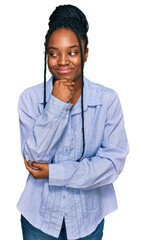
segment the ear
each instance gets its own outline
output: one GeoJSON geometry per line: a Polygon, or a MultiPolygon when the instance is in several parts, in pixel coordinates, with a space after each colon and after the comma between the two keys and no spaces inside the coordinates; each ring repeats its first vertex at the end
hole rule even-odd
{"type": "Polygon", "coordinates": [[[84,62],[86,62],[88,57],[89,48],[86,48],[84,56],[84,62]]]}

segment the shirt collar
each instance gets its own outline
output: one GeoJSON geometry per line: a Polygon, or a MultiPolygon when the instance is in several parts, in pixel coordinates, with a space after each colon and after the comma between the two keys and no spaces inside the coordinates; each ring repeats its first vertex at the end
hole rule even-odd
{"type": "MultiPolygon", "coordinates": [[[[84,113],[87,109],[89,105],[89,108],[91,105],[91,107],[93,106],[102,105],[102,103],[99,95],[98,88],[99,85],[96,83],[90,81],[84,76],[83,82],[84,80],[83,95],[83,99],[84,113]]],[[[74,106],[71,112],[71,116],[72,115],[76,114],[81,113],[81,95],[77,102],[74,106]]]]}
{"type": "MultiPolygon", "coordinates": [[[[83,97],[84,111],[86,111],[88,107],[89,106],[93,106],[102,105],[101,99],[98,90],[99,84],[89,81],[84,75],[83,81],[84,81],[83,93],[83,97]]],[[[46,101],[48,101],[52,91],[53,87],[53,76],[51,76],[51,77],[46,83],[46,101]]],[[[72,114],[80,113],[81,111],[81,95],[77,102],[74,106],[72,110],[71,109],[72,114]]],[[[40,103],[43,103],[43,98],[41,95],[40,103]]]]}
{"type": "Polygon", "coordinates": [[[99,94],[98,90],[99,84],[89,81],[85,76],[84,79],[84,89],[83,94],[84,100],[87,106],[91,106],[102,105],[102,104],[99,94]]]}

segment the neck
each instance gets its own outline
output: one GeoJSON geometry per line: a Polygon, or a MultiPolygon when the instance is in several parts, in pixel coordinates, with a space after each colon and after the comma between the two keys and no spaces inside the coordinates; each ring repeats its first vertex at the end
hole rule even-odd
{"type": "Polygon", "coordinates": [[[81,84],[82,86],[81,80],[81,76],[77,77],[79,78],[74,79],[75,87],[75,95],[77,92],[77,95],[80,91],[81,93],[81,84]]]}
{"type": "Polygon", "coordinates": [[[81,81],[79,82],[80,81],[76,82],[75,80],[75,93],[71,99],[71,102],[73,105],[74,106],[80,97],[81,95],[81,81]]]}

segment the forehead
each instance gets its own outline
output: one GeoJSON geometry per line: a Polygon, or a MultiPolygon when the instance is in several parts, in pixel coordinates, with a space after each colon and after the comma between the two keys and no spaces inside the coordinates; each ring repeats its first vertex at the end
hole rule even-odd
{"type": "Polygon", "coordinates": [[[57,47],[58,46],[64,47],[68,45],[79,45],[78,40],[74,32],[70,29],[67,29],[63,28],[61,29],[55,30],[50,37],[48,42],[48,46],[51,46],[52,45],[57,47]]]}

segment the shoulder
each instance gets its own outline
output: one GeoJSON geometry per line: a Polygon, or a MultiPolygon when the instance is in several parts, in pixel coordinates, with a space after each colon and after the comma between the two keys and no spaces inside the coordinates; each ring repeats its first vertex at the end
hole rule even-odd
{"type": "Polygon", "coordinates": [[[93,91],[100,99],[102,104],[106,103],[110,103],[109,104],[114,101],[114,100],[119,98],[117,93],[114,89],[110,88],[98,83],[92,81],[86,78],[85,77],[86,82],[86,86],[90,89],[91,93],[91,95],[93,91]]]}
{"type": "Polygon", "coordinates": [[[18,105],[27,104],[29,103],[36,104],[42,100],[41,97],[42,99],[43,93],[43,83],[39,83],[41,84],[38,84],[34,86],[30,87],[26,89],[21,93],[19,97],[19,101],[18,105]]]}
{"type": "Polygon", "coordinates": [[[26,89],[20,94],[18,102],[18,106],[17,107],[20,118],[22,118],[27,119],[28,116],[33,119],[36,120],[40,113],[39,102],[40,104],[40,99],[43,98],[43,83],[33,86],[26,89]]]}

